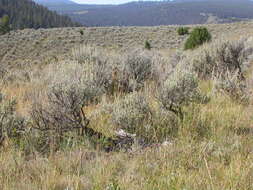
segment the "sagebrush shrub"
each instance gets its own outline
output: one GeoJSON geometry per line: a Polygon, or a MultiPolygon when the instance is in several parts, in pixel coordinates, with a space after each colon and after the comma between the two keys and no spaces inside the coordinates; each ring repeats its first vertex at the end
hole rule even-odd
{"type": "Polygon", "coordinates": [[[137,49],[137,50],[130,51],[125,54],[122,58],[121,62],[122,66],[121,70],[122,76],[122,80],[129,84],[129,88],[133,91],[133,90],[137,90],[141,87],[143,86],[145,81],[152,78],[153,69],[154,63],[153,57],[154,55],[149,51],[145,51],[137,49]]]}
{"type": "Polygon", "coordinates": [[[85,64],[87,64],[92,63],[96,61],[100,61],[99,62],[103,60],[103,61],[108,59],[108,57],[104,50],[103,50],[100,48],[92,46],[84,45],[78,47],[73,49],[72,52],[73,59],[78,61],[78,63],[85,64]]]}
{"type": "Polygon", "coordinates": [[[215,62],[216,60],[217,67],[217,71],[215,72],[222,73],[223,73],[227,71],[234,72],[238,70],[238,76],[239,74],[241,78],[244,78],[243,73],[249,57],[253,54],[253,48],[251,47],[246,47],[244,40],[239,40],[241,41],[229,42],[225,42],[219,46],[218,47],[216,51],[215,62]]]}
{"type": "Polygon", "coordinates": [[[37,128],[41,130],[53,130],[63,132],[70,131],[76,128],[82,128],[82,122],[87,122],[82,120],[82,115],[81,109],[90,102],[91,102],[96,95],[92,89],[93,87],[88,85],[86,86],[76,86],[79,84],[70,84],[72,85],[64,84],[57,84],[49,89],[47,99],[48,97],[48,106],[44,108],[42,104],[34,104],[33,109],[31,115],[35,122],[37,128]]]}
{"type": "Polygon", "coordinates": [[[253,60],[253,48],[247,44],[247,40],[243,39],[235,41],[229,41],[217,42],[210,44],[206,45],[202,50],[196,51],[197,52],[189,57],[193,57],[192,61],[193,68],[200,78],[207,79],[214,79],[214,88],[216,92],[221,92],[227,95],[234,100],[244,102],[248,99],[248,88],[246,84],[246,79],[245,74],[249,65],[251,60],[253,60]]]}
{"type": "Polygon", "coordinates": [[[179,27],[177,30],[178,35],[184,35],[189,34],[189,28],[187,27],[179,27]]]}
{"type": "MultiPolygon", "coordinates": [[[[31,82],[37,85],[47,86],[50,87],[58,85],[67,84],[65,85],[70,86],[76,84],[77,88],[79,88],[83,85],[84,85],[88,84],[92,86],[92,88],[101,94],[106,92],[106,83],[107,79],[110,80],[110,77],[105,73],[103,74],[101,70],[99,70],[92,64],[87,64],[83,65],[75,61],[70,61],[66,62],[60,62],[55,64],[51,64],[46,67],[42,70],[40,70],[34,73],[30,73],[30,78],[31,82]]],[[[46,92],[45,90],[44,93],[46,92]]]]}
{"type": "Polygon", "coordinates": [[[189,56],[194,58],[189,58],[191,63],[192,63],[194,70],[198,75],[200,78],[205,79],[211,78],[214,71],[214,69],[216,66],[216,65],[213,54],[209,51],[209,49],[205,47],[201,50],[194,53],[195,54],[193,54],[189,56]]]}
{"type": "Polygon", "coordinates": [[[73,56],[75,60],[76,60],[84,67],[93,75],[93,80],[97,85],[99,87],[108,93],[113,93],[113,90],[115,90],[115,82],[113,79],[113,75],[115,70],[117,70],[118,65],[118,61],[116,56],[111,56],[109,55],[104,51],[99,48],[97,48],[89,46],[82,46],[73,50],[73,56]]]}
{"type": "Polygon", "coordinates": [[[217,75],[213,77],[214,85],[214,89],[216,92],[220,92],[228,96],[233,100],[243,103],[245,103],[249,100],[249,96],[250,94],[247,86],[246,81],[242,80],[241,77],[239,70],[238,70],[234,72],[233,73],[229,71],[226,72],[221,75],[217,75]]]}
{"type": "Polygon", "coordinates": [[[152,79],[157,79],[160,74],[159,68],[163,61],[158,54],[152,51],[145,50],[139,49],[130,50],[124,53],[120,56],[111,55],[101,49],[88,46],[82,46],[74,50],[73,51],[73,57],[78,63],[82,64],[84,68],[89,68],[91,73],[94,75],[95,83],[106,91],[112,93],[115,91],[132,92],[132,91],[141,89],[146,81],[152,79]]]}
{"type": "Polygon", "coordinates": [[[172,138],[177,134],[178,126],[178,118],[173,114],[164,109],[162,109],[150,106],[148,99],[146,96],[137,92],[129,94],[122,98],[116,100],[112,103],[104,104],[93,113],[92,119],[95,120],[101,117],[109,118],[109,126],[113,128],[117,128],[118,130],[122,129],[131,134],[134,134],[135,138],[140,142],[146,143],[157,142],[162,142],[168,138],[172,138]]]}
{"type": "MultiPolygon", "coordinates": [[[[56,149],[60,144],[64,137],[66,133],[74,133],[81,136],[98,136],[100,139],[101,134],[97,133],[92,129],[88,127],[89,123],[89,120],[86,115],[84,110],[87,105],[91,103],[95,103],[98,101],[98,97],[104,92],[94,83],[92,76],[89,76],[89,73],[84,72],[79,74],[76,72],[72,73],[64,73],[67,75],[60,79],[57,77],[52,79],[47,90],[46,97],[43,99],[47,101],[36,100],[34,101],[31,112],[31,117],[33,125],[33,128],[41,132],[43,137],[45,136],[45,143],[49,146],[54,145],[56,149]],[[70,75],[72,78],[70,79],[70,75]]],[[[75,69],[71,70],[75,72],[75,69]]],[[[57,73],[60,74],[61,72],[57,73]]]]}
{"type": "Polygon", "coordinates": [[[192,61],[194,69],[201,78],[211,78],[213,74],[217,74],[221,76],[224,72],[224,76],[227,71],[232,72],[232,73],[238,70],[240,77],[244,79],[244,73],[248,65],[249,59],[250,61],[253,53],[253,48],[246,45],[245,40],[240,40],[238,41],[232,41],[216,42],[212,44],[206,46],[201,50],[192,55],[193,59],[192,61]]]}
{"type": "Polygon", "coordinates": [[[139,125],[142,125],[143,121],[148,118],[150,112],[150,108],[146,97],[135,92],[133,93],[128,95],[121,100],[117,100],[113,103],[112,108],[112,114],[111,112],[112,118],[112,122],[117,126],[121,128],[126,130],[131,133],[135,133],[139,125]]]}
{"type": "Polygon", "coordinates": [[[111,55],[104,51],[99,48],[97,48],[89,46],[82,46],[73,50],[73,58],[81,64],[84,68],[90,72],[93,78],[94,83],[96,83],[98,87],[99,87],[109,94],[113,94],[116,91],[124,88],[127,92],[129,88],[128,78],[126,79],[124,75],[124,72],[122,68],[122,61],[117,56],[111,55]]]}
{"type": "Polygon", "coordinates": [[[203,96],[202,96],[198,87],[198,80],[196,74],[194,74],[191,70],[184,68],[180,68],[184,66],[178,66],[173,72],[164,82],[162,86],[158,90],[158,98],[164,108],[174,113],[181,119],[183,119],[183,109],[182,111],[183,106],[190,104],[188,103],[196,102],[200,102],[204,101],[203,96]]]}
{"type": "Polygon", "coordinates": [[[195,28],[194,28],[192,32],[191,32],[189,37],[185,43],[184,48],[185,50],[192,49],[193,49],[205,43],[205,42],[209,42],[211,39],[212,38],[211,35],[207,29],[208,28],[202,27],[197,27],[195,28]]]}

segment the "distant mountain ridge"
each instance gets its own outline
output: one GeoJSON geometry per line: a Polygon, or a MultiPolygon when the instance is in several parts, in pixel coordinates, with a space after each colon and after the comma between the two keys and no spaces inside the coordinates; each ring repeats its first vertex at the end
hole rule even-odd
{"type": "Polygon", "coordinates": [[[78,4],[70,0],[35,0],[33,1],[39,4],[47,6],[54,5],[65,5],[63,4],[67,5],[71,5],[78,4]]]}
{"type": "MultiPolygon", "coordinates": [[[[117,5],[102,5],[68,4],[64,3],[59,5],[47,5],[48,9],[54,10],[61,14],[67,14],[74,20],[86,26],[146,26],[169,25],[205,24],[206,23],[223,23],[253,19],[253,0],[176,0],[172,1],[168,0],[163,0],[161,1],[138,1],[117,5]]],[[[56,0],[53,2],[60,1],[70,1],[68,0],[56,0]]],[[[48,0],[35,0],[38,1],[50,1],[48,0]]]]}

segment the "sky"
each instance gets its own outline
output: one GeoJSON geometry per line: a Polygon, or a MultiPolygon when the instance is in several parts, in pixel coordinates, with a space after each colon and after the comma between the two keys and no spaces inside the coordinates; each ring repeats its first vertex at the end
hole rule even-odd
{"type": "Polygon", "coordinates": [[[134,0],[71,0],[78,3],[87,4],[120,4],[132,1],[134,0]]]}

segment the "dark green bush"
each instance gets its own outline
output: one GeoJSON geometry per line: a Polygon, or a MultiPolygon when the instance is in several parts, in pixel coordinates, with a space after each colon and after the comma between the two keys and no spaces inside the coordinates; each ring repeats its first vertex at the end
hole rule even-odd
{"type": "Polygon", "coordinates": [[[211,35],[207,29],[208,28],[202,27],[198,27],[194,29],[191,33],[185,44],[184,48],[185,50],[189,49],[193,49],[201,45],[206,42],[209,42],[211,39],[211,35]]]}
{"type": "Polygon", "coordinates": [[[9,16],[5,15],[1,18],[0,19],[0,35],[6,34],[6,33],[10,32],[11,28],[10,27],[10,21],[9,16]]]}
{"type": "Polygon", "coordinates": [[[151,45],[149,41],[145,41],[145,43],[144,48],[148,50],[152,49],[151,48],[151,45]]]}
{"type": "Polygon", "coordinates": [[[187,27],[179,27],[177,30],[178,35],[184,35],[189,34],[189,28],[187,27]]]}
{"type": "Polygon", "coordinates": [[[78,32],[82,35],[84,35],[84,34],[83,30],[81,30],[78,32]]]}

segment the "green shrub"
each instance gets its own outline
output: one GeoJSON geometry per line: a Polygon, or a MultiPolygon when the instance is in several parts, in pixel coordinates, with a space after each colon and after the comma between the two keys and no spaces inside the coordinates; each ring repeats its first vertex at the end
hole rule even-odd
{"type": "Polygon", "coordinates": [[[149,41],[145,41],[145,45],[144,48],[148,50],[152,49],[151,48],[151,45],[149,41]]]}
{"type": "Polygon", "coordinates": [[[189,34],[189,28],[187,27],[179,27],[177,30],[178,35],[184,35],[189,34]]]}
{"type": "Polygon", "coordinates": [[[198,27],[194,29],[191,33],[185,44],[184,48],[185,50],[189,49],[193,49],[201,45],[206,42],[207,42],[211,40],[211,35],[207,29],[208,28],[202,27],[198,27]]]}
{"type": "Polygon", "coordinates": [[[84,34],[83,30],[81,30],[78,32],[82,35],[84,35],[84,34]]]}
{"type": "Polygon", "coordinates": [[[6,15],[4,16],[0,19],[0,35],[2,35],[8,33],[10,30],[10,21],[9,16],[6,15]]]}

